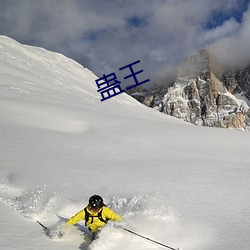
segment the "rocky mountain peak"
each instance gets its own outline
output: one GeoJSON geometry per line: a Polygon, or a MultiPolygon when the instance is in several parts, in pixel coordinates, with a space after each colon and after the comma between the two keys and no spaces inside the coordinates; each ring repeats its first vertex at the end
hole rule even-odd
{"type": "Polygon", "coordinates": [[[178,67],[177,72],[177,77],[193,77],[197,75],[201,75],[206,73],[206,72],[210,70],[210,63],[209,54],[207,50],[206,49],[202,49],[190,57],[189,57],[178,67]]]}
{"type": "Polygon", "coordinates": [[[171,86],[163,86],[141,93],[131,94],[138,100],[148,106],[156,109],[166,114],[179,118],[197,125],[216,127],[243,129],[248,129],[250,126],[250,111],[249,107],[245,101],[237,98],[233,94],[237,92],[243,92],[245,86],[249,86],[249,75],[245,71],[241,71],[241,73],[229,72],[222,74],[215,74],[212,68],[209,51],[204,48],[188,58],[177,68],[177,76],[174,82],[171,86]]]}

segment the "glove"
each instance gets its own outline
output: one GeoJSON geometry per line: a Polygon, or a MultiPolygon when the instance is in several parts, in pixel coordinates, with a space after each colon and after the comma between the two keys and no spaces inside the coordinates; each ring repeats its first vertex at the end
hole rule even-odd
{"type": "Polygon", "coordinates": [[[60,230],[56,232],[57,236],[57,238],[62,238],[65,233],[64,231],[60,230]]]}
{"type": "Polygon", "coordinates": [[[57,238],[62,238],[65,234],[71,227],[72,226],[66,223],[57,227],[56,234],[57,238]]]}
{"type": "Polygon", "coordinates": [[[123,227],[119,224],[114,224],[113,226],[117,229],[123,229],[123,227]]]}

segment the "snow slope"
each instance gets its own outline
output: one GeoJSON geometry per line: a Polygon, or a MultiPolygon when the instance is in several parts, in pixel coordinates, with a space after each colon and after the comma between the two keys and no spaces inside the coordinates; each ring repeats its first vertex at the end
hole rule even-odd
{"type": "Polygon", "coordinates": [[[248,132],[197,127],[157,112],[142,105],[124,93],[103,102],[95,84],[96,75],[75,62],[61,55],[39,48],[22,45],[7,37],[0,36],[0,208],[2,216],[1,221],[0,249],[47,249],[134,250],[141,249],[146,250],[163,249],[157,245],[109,225],[103,230],[98,240],[91,244],[84,234],[85,229],[83,223],[69,229],[63,239],[51,239],[45,235],[41,227],[36,223],[36,219],[53,228],[59,220],[58,215],[68,218],[84,207],[87,203],[89,196],[96,193],[102,195],[107,205],[113,209],[123,217],[123,226],[138,233],[173,247],[180,247],[186,250],[209,250],[216,249],[225,250],[250,250],[250,200],[250,183],[249,148],[250,136],[248,132]]]}

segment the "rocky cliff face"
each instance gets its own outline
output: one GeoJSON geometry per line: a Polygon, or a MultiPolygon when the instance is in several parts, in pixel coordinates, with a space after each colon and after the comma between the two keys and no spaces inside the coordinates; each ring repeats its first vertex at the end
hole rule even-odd
{"type": "Polygon", "coordinates": [[[249,107],[245,101],[237,98],[232,94],[240,93],[247,98],[250,97],[249,84],[250,86],[250,66],[248,69],[215,74],[211,68],[209,54],[206,49],[200,51],[196,54],[190,57],[181,65],[177,71],[177,76],[175,81],[171,87],[154,88],[148,91],[137,90],[137,92],[130,94],[135,98],[146,105],[169,115],[179,118],[197,125],[216,127],[244,129],[250,128],[250,111],[249,107]]]}
{"type": "Polygon", "coordinates": [[[233,94],[240,94],[247,99],[250,100],[250,66],[247,67],[243,69],[239,69],[229,70],[223,73],[218,73],[218,79],[224,83],[228,91],[233,94]]]}

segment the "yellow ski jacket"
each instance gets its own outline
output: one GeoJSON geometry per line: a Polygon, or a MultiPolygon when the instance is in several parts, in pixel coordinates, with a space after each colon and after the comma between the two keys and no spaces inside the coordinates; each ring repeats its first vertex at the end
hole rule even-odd
{"type": "MultiPolygon", "coordinates": [[[[103,206],[99,211],[95,212],[91,211],[88,207],[85,208],[89,214],[89,216],[88,221],[85,221],[86,224],[92,233],[95,233],[107,223],[103,222],[109,220],[121,222],[121,217],[112,210],[109,208],[105,206],[103,206]],[[101,210],[101,218],[104,220],[104,221],[100,220],[98,217],[98,213],[99,215],[101,210]]],[[[85,210],[83,209],[73,216],[67,221],[67,224],[69,224],[73,225],[80,221],[81,220],[85,220],[85,210]]]]}

